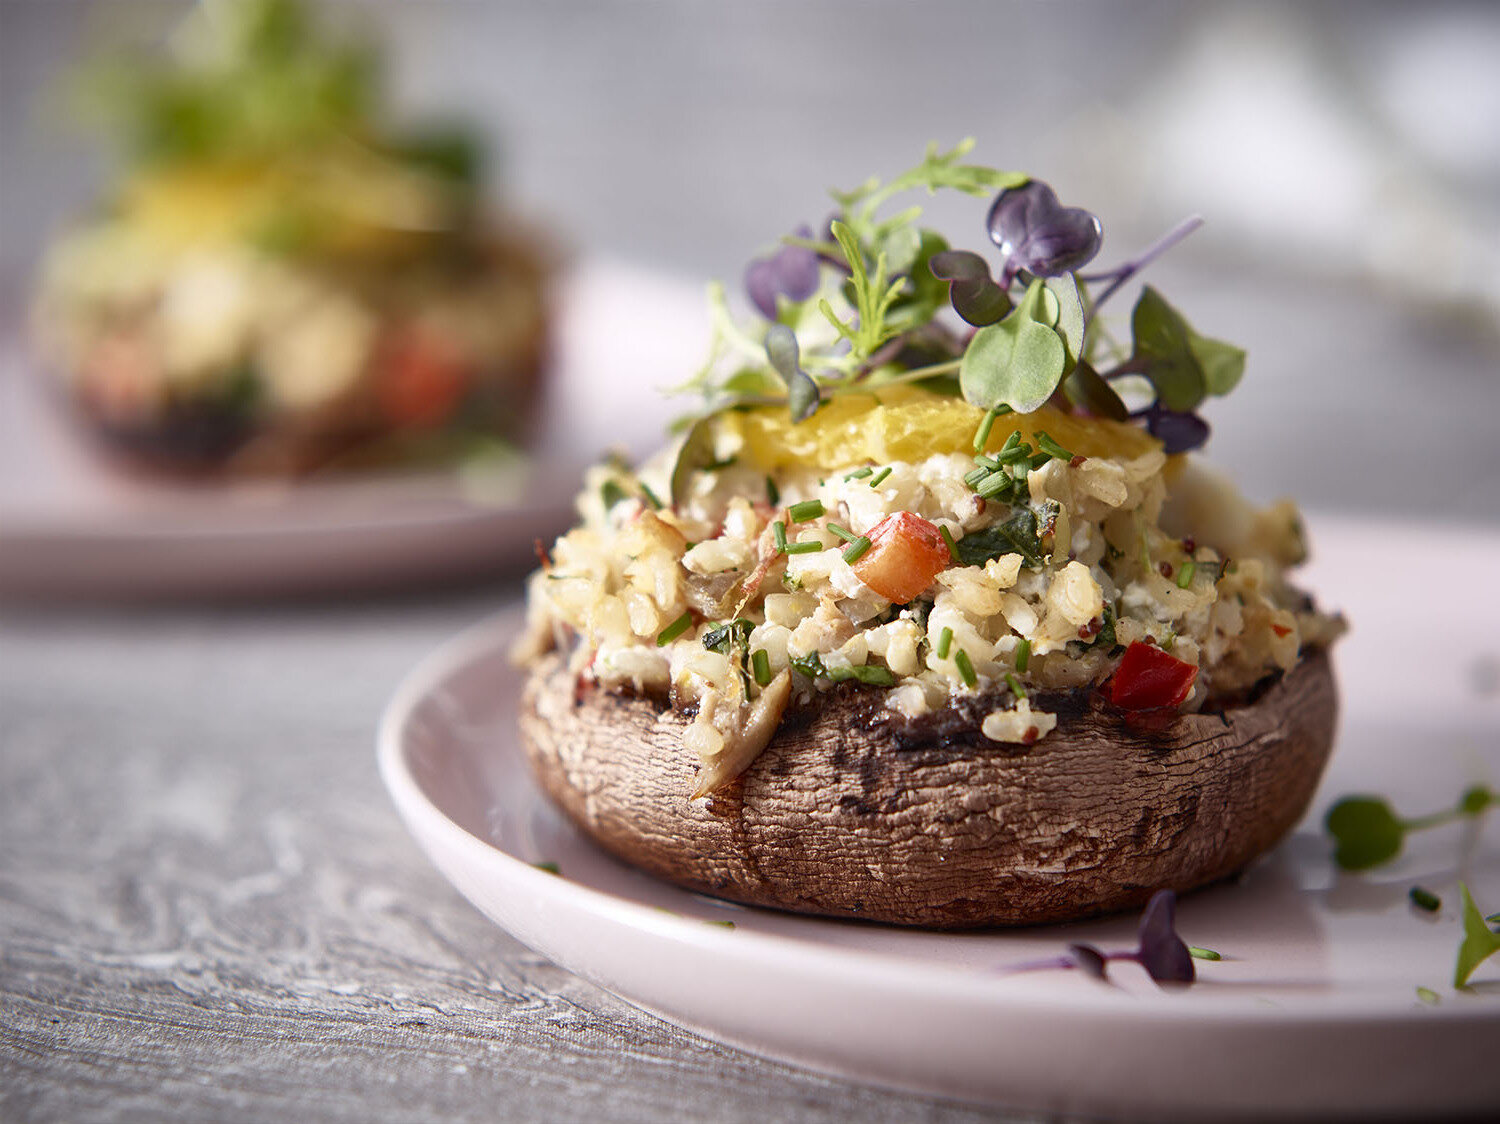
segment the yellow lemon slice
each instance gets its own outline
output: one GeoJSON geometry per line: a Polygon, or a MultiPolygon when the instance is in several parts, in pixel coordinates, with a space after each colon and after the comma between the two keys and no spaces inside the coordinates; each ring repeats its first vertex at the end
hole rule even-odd
{"type": "MultiPolygon", "coordinates": [[[[717,423],[742,438],[745,453],[768,470],[797,466],[826,470],[862,463],[915,462],[940,453],[972,453],[972,442],[985,412],[963,400],[909,386],[896,386],[865,393],[834,396],[806,421],[793,424],[785,407],[764,407],[721,414],[717,423]]],[[[1085,456],[1134,457],[1159,447],[1159,442],[1138,426],[1098,418],[1076,417],[1045,406],[1031,414],[1009,414],[996,419],[985,448],[997,451],[1014,431],[1034,446],[1036,432],[1043,431],[1072,453],[1085,456]]]]}

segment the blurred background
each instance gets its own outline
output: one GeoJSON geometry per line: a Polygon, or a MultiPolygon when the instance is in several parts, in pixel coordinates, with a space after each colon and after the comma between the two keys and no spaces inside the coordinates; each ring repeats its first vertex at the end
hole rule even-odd
{"type": "MultiPolygon", "coordinates": [[[[1152,272],[1199,329],[1248,348],[1249,374],[1232,400],[1209,407],[1216,435],[1208,450],[1262,500],[1292,492],[1309,508],[1500,523],[1500,22],[1500,6],[1488,3],[980,2],[976,0],[701,3],[684,0],[565,0],[553,3],[348,1],[323,4],[325,16],[383,38],[394,105],[410,116],[461,113],[478,125],[497,171],[485,189],[552,232],[574,262],[615,261],[688,287],[714,276],[738,278],[747,259],[794,225],[827,213],[826,188],[905,168],[928,142],[978,137],[977,160],[1036,173],[1104,219],[1104,262],[1124,257],[1194,210],[1208,223],[1152,272]]],[[[112,164],[98,140],[67,129],[57,86],[65,69],[110,43],[160,41],[189,5],[121,0],[0,0],[0,263],[7,332],[16,333],[28,282],[45,242],[95,197],[112,164]]],[[[949,236],[982,239],[982,207],[941,212],[949,236]]],[[[621,427],[619,401],[598,401],[591,438],[621,427]]],[[[635,410],[643,433],[673,411],[646,398],[635,410]]],[[[651,347],[630,337],[629,317],[609,348],[651,347]]],[[[622,317],[600,310],[596,320],[619,332],[622,317]]],[[[684,372],[663,370],[653,385],[675,382],[684,372]]],[[[683,323],[684,338],[699,339],[702,324],[683,323]]]]}

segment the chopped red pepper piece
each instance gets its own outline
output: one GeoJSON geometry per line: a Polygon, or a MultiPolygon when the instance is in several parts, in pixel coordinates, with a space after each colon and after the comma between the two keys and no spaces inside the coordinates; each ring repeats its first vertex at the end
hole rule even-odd
{"type": "Polygon", "coordinates": [[[1137,641],[1129,645],[1108,687],[1109,699],[1121,709],[1140,710],[1179,706],[1188,696],[1199,672],[1196,666],[1176,658],[1155,645],[1137,641]]]}
{"type": "Polygon", "coordinates": [[[950,551],[937,526],[913,513],[902,511],[886,517],[869,532],[870,548],[852,565],[857,576],[876,593],[895,604],[906,604],[928,587],[939,572],[947,567],[951,559],[950,551]]]}

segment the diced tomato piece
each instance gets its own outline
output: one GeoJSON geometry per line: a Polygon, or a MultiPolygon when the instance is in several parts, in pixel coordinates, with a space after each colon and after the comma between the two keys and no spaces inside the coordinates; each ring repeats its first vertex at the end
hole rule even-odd
{"type": "Polygon", "coordinates": [[[1129,645],[1109,685],[1109,697],[1116,706],[1131,710],[1140,710],[1179,706],[1187,697],[1197,677],[1198,667],[1178,659],[1154,645],[1136,641],[1129,645]]]}
{"type": "Polygon", "coordinates": [[[381,408],[393,423],[418,428],[435,427],[449,418],[468,386],[471,377],[462,360],[447,346],[429,332],[410,329],[395,333],[386,343],[378,389],[381,408]]]}
{"type": "Polygon", "coordinates": [[[852,564],[856,575],[875,592],[895,604],[907,604],[930,585],[937,574],[947,567],[951,559],[949,548],[936,525],[910,512],[899,512],[886,517],[869,532],[870,548],[852,564]]]}

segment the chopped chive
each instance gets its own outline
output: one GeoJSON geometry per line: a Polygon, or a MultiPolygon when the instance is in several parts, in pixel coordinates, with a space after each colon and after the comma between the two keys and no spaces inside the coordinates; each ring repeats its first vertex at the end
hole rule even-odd
{"type": "Polygon", "coordinates": [[[768,653],[763,649],[757,649],[751,655],[752,673],[757,684],[762,687],[768,686],[772,678],[770,669],[768,653]]]}
{"type": "Polygon", "coordinates": [[[1429,1005],[1437,1006],[1441,1001],[1439,994],[1432,989],[1422,986],[1417,986],[1415,992],[1419,1000],[1429,1005]]]}
{"type": "Polygon", "coordinates": [[[1184,589],[1188,589],[1192,582],[1196,568],[1196,564],[1192,559],[1188,559],[1182,565],[1177,577],[1176,583],[1179,588],[1184,589]]]}
{"type": "Polygon", "coordinates": [[[844,478],[846,481],[863,478],[871,475],[874,470],[870,467],[866,466],[855,470],[847,474],[844,478]]]}
{"type": "Polygon", "coordinates": [[[1007,440],[1002,446],[1000,451],[1000,455],[1004,455],[1010,453],[1024,445],[1019,430],[1016,430],[1011,433],[1007,440]]]}
{"type": "Polygon", "coordinates": [[[787,543],[782,549],[787,555],[795,555],[808,554],[822,551],[824,547],[817,541],[787,543]]]}
{"type": "Polygon", "coordinates": [[[886,466],[869,481],[869,485],[872,489],[878,487],[892,471],[892,466],[886,466]]]}
{"type": "Polygon", "coordinates": [[[1073,454],[1062,446],[1046,432],[1038,430],[1034,435],[1038,449],[1056,458],[1066,461],[1072,461],[1073,454]]]}
{"type": "MultiPolygon", "coordinates": [[[[861,665],[848,668],[847,677],[866,685],[891,687],[895,685],[896,679],[890,669],[879,665],[861,665]]],[[[835,676],[835,681],[845,676],[835,676]]]]}
{"type": "Polygon", "coordinates": [[[872,543],[868,537],[861,536],[851,541],[844,549],[842,555],[845,562],[851,565],[866,553],[871,547],[872,543]]]}
{"type": "Polygon", "coordinates": [[[1011,486],[1013,482],[1012,478],[1002,472],[997,472],[989,475],[975,490],[978,495],[985,498],[992,498],[1011,486]]]}
{"type": "Polygon", "coordinates": [[[1441,899],[1435,894],[1421,886],[1412,886],[1409,891],[1409,899],[1414,906],[1430,913],[1436,913],[1441,907],[1441,899]]]}
{"type": "Polygon", "coordinates": [[[1007,672],[1004,677],[1014,696],[1019,700],[1023,700],[1027,698],[1026,691],[1012,673],[1007,672]]]}
{"type": "Polygon", "coordinates": [[[965,475],[964,479],[965,485],[972,489],[976,489],[990,474],[990,470],[983,467],[978,467],[965,475]]]}
{"type": "Polygon", "coordinates": [[[1001,465],[1015,464],[1028,459],[1032,455],[1030,446],[1022,443],[1010,449],[1003,449],[993,458],[1001,465]]]}
{"type": "Polygon", "coordinates": [[[935,651],[939,659],[947,659],[953,637],[953,631],[951,627],[945,626],[940,633],[937,645],[935,651]]]}
{"type": "Polygon", "coordinates": [[[950,530],[945,525],[939,524],[939,531],[950,553],[950,557],[956,560],[958,557],[957,545],[950,530]]]}
{"type": "Polygon", "coordinates": [[[966,651],[960,648],[954,656],[954,662],[963,680],[968,687],[972,688],[977,685],[977,678],[970,659],[966,651]]]}
{"type": "Polygon", "coordinates": [[[659,498],[646,483],[640,481],[640,487],[643,494],[653,508],[658,510],[662,509],[664,505],[659,498]]]}
{"type": "Polygon", "coordinates": [[[820,500],[812,499],[793,504],[788,510],[788,517],[792,523],[799,523],[818,518],[825,513],[824,505],[820,500]]]}
{"type": "Polygon", "coordinates": [[[691,624],[691,613],[686,611],[667,626],[659,634],[656,642],[658,647],[662,647],[670,643],[688,629],[691,624]]]}
{"type": "Polygon", "coordinates": [[[736,928],[735,924],[732,920],[706,919],[704,923],[732,930],[736,928]]]}
{"type": "Polygon", "coordinates": [[[996,470],[1002,466],[1002,462],[997,458],[985,455],[976,455],[971,458],[975,465],[986,469],[992,471],[996,470]]]}
{"type": "Polygon", "coordinates": [[[558,864],[553,861],[538,861],[531,864],[536,870],[555,875],[560,874],[560,869],[558,864]]]}
{"type": "Polygon", "coordinates": [[[977,430],[973,440],[973,448],[976,453],[983,451],[989,439],[993,425],[997,416],[994,410],[989,410],[985,414],[977,430]]]}
{"type": "Polygon", "coordinates": [[[830,522],[825,525],[829,531],[841,539],[846,542],[854,542],[860,537],[836,523],[830,522]]]}
{"type": "Polygon", "coordinates": [[[785,551],[787,546],[786,527],[782,521],[778,520],[772,524],[773,538],[777,551],[785,551]]]}
{"type": "Polygon", "coordinates": [[[1046,464],[1053,459],[1051,454],[1043,452],[1039,452],[1029,458],[1029,469],[1034,470],[1039,468],[1046,464]]]}
{"type": "Polygon", "coordinates": [[[1015,666],[1017,671],[1024,673],[1028,669],[1031,646],[1029,639],[1022,638],[1015,651],[1015,666]]]}
{"type": "Polygon", "coordinates": [[[1220,953],[1211,949],[1195,946],[1188,946],[1189,955],[1193,958],[1208,961],[1220,961],[1223,959],[1220,953]]]}
{"type": "Polygon", "coordinates": [[[767,475],[765,479],[766,490],[769,502],[773,507],[779,506],[780,502],[780,493],[778,488],[771,476],[767,475]]]}

